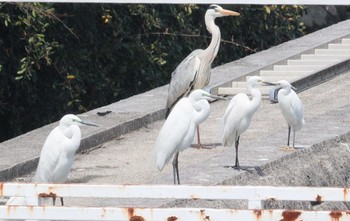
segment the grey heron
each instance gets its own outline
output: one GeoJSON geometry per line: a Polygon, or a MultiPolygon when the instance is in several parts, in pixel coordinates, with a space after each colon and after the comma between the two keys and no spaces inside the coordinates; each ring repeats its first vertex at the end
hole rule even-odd
{"type": "MultiPolygon", "coordinates": [[[[239,16],[238,12],[227,10],[217,5],[211,5],[205,15],[205,23],[208,31],[213,35],[209,46],[205,49],[198,49],[189,54],[176,68],[172,75],[169,87],[166,109],[166,118],[173,107],[182,97],[187,97],[194,89],[202,89],[209,84],[211,73],[211,65],[217,54],[220,46],[221,36],[219,27],[215,24],[215,20],[217,17],[230,16],[239,16]]],[[[200,142],[199,132],[199,128],[197,127],[198,148],[203,147],[200,142]]]]}

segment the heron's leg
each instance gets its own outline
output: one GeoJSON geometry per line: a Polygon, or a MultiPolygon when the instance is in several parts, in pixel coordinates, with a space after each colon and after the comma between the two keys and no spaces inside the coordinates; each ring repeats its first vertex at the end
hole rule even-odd
{"type": "Polygon", "coordinates": [[[292,126],[288,125],[288,134],[287,145],[286,147],[282,147],[281,150],[286,151],[292,151],[296,150],[294,148],[294,141],[295,132],[293,129],[293,145],[291,148],[290,145],[290,141],[291,127],[292,126]]]}
{"type": "Polygon", "coordinates": [[[176,152],[174,156],[172,164],[173,164],[173,176],[175,186],[177,184],[181,185],[180,184],[179,174],[178,165],[178,160],[179,152],[176,152]]]}
{"type": "MultiPolygon", "coordinates": [[[[198,149],[202,149],[200,148],[205,149],[212,149],[212,147],[208,147],[201,144],[200,140],[200,136],[199,125],[197,125],[197,144],[192,145],[190,146],[198,149]]],[[[213,144],[211,145],[221,145],[219,144],[215,144],[217,143],[213,144]]]]}
{"type": "Polygon", "coordinates": [[[60,196],[61,206],[64,206],[63,197],[61,197],[60,196]]]}
{"type": "Polygon", "coordinates": [[[53,206],[55,206],[56,201],[56,197],[54,195],[53,200],[53,206]]]}
{"type": "Polygon", "coordinates": [[[239,138],[241,137],[238,137],[235,143],[235,151],[236,153],[235,164],[233,168],[239,170],[241,169],[239,163],[238,150],[239,142],[239,138]]]}
{"type": "Polygon", "coordinates": [[[203,148],[203,146],[200,141],[200,136],[199,125],[197,125],[197,141],[198,143],[197,148],[203,148]]]}
{"type": "Polygon", "coordinates": [[[238,137],[238,138],[235,142],[235,152],[236,150],[235,165],[233,166],[223,166],[226,168],[232,168],[239,171],[241,170],[246,171],[252,173],[255,169],[259,175],[263,174],[263,173],[259,167],[253,166],[240,166],[239,161],[238,151],[239,143],[239,139],[241,137],[238,137]]]}
{"type": "Polygon", "coordinates": [[[291,128],[288,124],[288,135],[287,146],[291,145],[290,144],[290,138],[291,128]]]}

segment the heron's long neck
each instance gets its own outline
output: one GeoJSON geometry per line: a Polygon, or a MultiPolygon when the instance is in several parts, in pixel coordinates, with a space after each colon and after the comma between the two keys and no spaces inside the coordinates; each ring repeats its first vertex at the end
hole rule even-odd
{"type": "Polygon", "coordinates": [[[255,113],[259,107],[260,106],[261,98],[261,93],[259,89],[251,86],[248,86],[248,90],[250,93],[252,97],[251,104],[251,109],[252,113],[255,113]]]}
{"type": "Polygon", "coordinates": [[[78,149],[80,145],[81,139],[81,132],[79,126],[75,125],[71,125],[66,131],[66,132],[69,131],[69,135],[71,136],[68,136],[65,134],[70,141],[68,141],[72,144],[76,144],[72,146],[67,151],[71,154],[75,154],[75,153],[78,149]]]}
{"type": "Polygon", "coordinates": [[[218,52],[220,45],[221,35],[219,27],[215,24],[215,20],[209,17],[205,17],[205,21],[207,28],[208,31],[212,34],[212,38],[209,46],[204,50],[203,55],[205,57],[210,57],[210,59],[209,63],[211,64],[215,58],[218,52]]]}
{"type": "Polygon", "coordinates": [[[284,87],[280,89],[279,92],[280,93],[281,93],[286,96],[287,95],[291,93],[291,88],[289,87],[284,87]]]}
{"type": "Polygon", "coordinates": [[[193,101],[194,115],[194,120],[197,125],[201,124],[203,122],[208,118],[210,111],[210,106],[207,100],[202,99],[198,101],[199,100],[195,101],[193,98],[192,103],[193,101]]]}

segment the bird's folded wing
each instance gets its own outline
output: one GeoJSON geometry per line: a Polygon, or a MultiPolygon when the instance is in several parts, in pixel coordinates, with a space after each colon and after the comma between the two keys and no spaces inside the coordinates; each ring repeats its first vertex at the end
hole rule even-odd
{"type": "Polygon", "coordinates": [[[179,99],[180,99],[184,96],[187,96],[192,89],[193,89],[193,85],[197,75],[199,68],[200,63],[200,59],[196,56],[200,50],[195,50],[188,56],[183,60],[172,74],[171,81],[169,87],[167,105],[167,109],[171,109],[179,99]]]}

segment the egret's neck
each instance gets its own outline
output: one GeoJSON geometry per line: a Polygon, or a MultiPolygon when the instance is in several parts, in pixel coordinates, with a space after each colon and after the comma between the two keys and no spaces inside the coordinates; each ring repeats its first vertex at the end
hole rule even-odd
{"type": "Polygon", "coordinates": [[[73,135],[73,131],[71,130],[71,126],[61,125],[60,124],[60,129],[61,131],[64,135],[65,136],[69,139],[71,139],[73,135]]]}
{"type": "Polygon", "coordinates": [[[284,87],[280,89],[279,92],[280,93],[281,93],[286,96],[287,95],[290,93],[291,93],[291,88],[289,87],[284,87]]]}
{"type": "Polygon", "coordinates": [[[194,114],[193,118],[196,124],[198,125],[205,121],[208,117],[210,112],[210,106],[207,100],[202,99],[198,101],[199,100],[195,101],[194,99],[190,98],[190,102],[191,102],[194,109],[194,114]]]}
{"type": "Polygon", "coordinates": [[[75,125],[66,126],[60,125],[60,129],[64,136],[68,139],[69,139],[69,143],[73,145],[71,145],[67,146],[67,153],[72,154],[73,154],[76,152],[80,145],[81,139],[81,132],[79,126],[75,125]]]}
{"type": "Polygon", "coordinates": [[[70,141],[71,143],[75,144],[73,148],[71,150],[73,154],[77,151],[80,145],[81,137],[81,132],[79,126],[75,125],[71,125],[69,128],[71,132],[71,136],[70,141]]]}
{"type": "Polygon", "coordinates": [[[210,44],[203,52],[203,56],[206,57],[210,57],[210,59],[209,63],[211,64],[215,58],[218,52],[220,45],[221,35],[219,27],[215,24],[215,20],[211,17],[207,16],[205,16],[205,21],[207,29],[212,35],[212,38],[210,44]]]}
{"type": "Polygon", "coordinates": [[[249,85],[248,88],[248,90],[252,97],[251,104],[252,104],[251,106],[251,110],[254,112],[256,112],[260,105],[261,99],[261,93],[259,89],[255,87],[249,85]]]}

